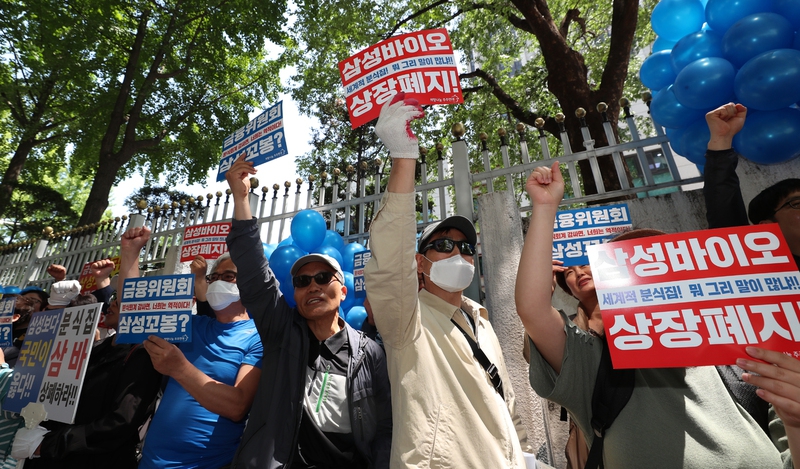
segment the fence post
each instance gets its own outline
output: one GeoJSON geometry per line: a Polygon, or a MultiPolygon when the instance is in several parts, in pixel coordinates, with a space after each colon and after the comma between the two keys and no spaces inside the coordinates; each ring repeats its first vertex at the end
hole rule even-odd
{"type": "Polygon", "coordinates": [[[39,240],[35,249],[30,258],[23,278],[26,284],[36,279],[38,276],[40,265],[40,259],[45,256],[46,249],[49,243],[48,239],[44,238],[39,240]]]}
{"type": "MultiPolygon", "coordinates": [[[[472,187],[469,162],[469,157],[466,142],[461,139],[463,135],[463,125],[460,130],[459,134],[454,133],[456,139],[452,144],[454,186],[456,199],[456,213],[474,222],[474,211],[472,193],[472,187]]],[[[480,293],[480,265],[476,265],[474,278],[469,287],[464,291],[464,295],[477,302],[481,302],[480,293]]]]}

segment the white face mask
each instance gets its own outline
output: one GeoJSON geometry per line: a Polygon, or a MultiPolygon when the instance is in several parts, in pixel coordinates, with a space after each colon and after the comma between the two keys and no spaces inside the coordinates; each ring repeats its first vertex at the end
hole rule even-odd
{"type": "Polygon", "coordinates": [[[207,296],[207,300],[210,305],[215,311],[219,311],[227,307],[240,299],[240,294],[237,286],[235,283],[227,282],[222,280],[218,280],[208,285],[207,296]]]}
{"type": "Polygon", "coordinates": [[[451,292],[458,292],[462,291],[468,287],[472,281],[474,274],[474,265],[469,263],[460,255],[456,255],[445,259],[434,262],[432,261],[429,278],[436,285],[446,291],[451,292]]]}

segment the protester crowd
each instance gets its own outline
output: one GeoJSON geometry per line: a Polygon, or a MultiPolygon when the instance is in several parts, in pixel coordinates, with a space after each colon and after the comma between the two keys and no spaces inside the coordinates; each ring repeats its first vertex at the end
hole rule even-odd
{"type": "MultiPolygon", "coordinates": [[[[47,268],[55,282],[48,293],[37,287],[5,287],[3,297],[16,297],[11,345],[0,352],[0,399],[4,398],[32,317],[43,310],[102,302],[104,330],[96,333],[73,425],[46,420],[34,428],[24,428],[22,417],[4,410],[0,418],[0,466],[44,468],[450,468],[525,468],[549,466],[535,460],[497,336],[485,307],[462,295],[473,279],[478,236],[472,221],[456,215],[428,225],[418,236],[415,203],[415,176],[418,145],[408,123],[424,115],[420,105],[400,94],[383,108],[375,130],[393,159],[387,188],[370,230],[371,259],[365,269],[369,318],[360,331],[345,322],[339,311],[349,292],[340,262],[324,253],[301,256],[289,270],[294,298],[286,298],[262,248],[258,223],[248,204],[249,179],[257,170],[240,156],[225,175],[235,204],[227,252],[210,265],[199,255],[191,264],[197,313],[191,317],[192,341],[178,345],[153,335],[140,344],[116,343],[123,281],[140,276],[138,259],[151,234],[147,227],[132,227],[121,236],[119,275],[111,279],[114,261],[101,258],[90,265],[98,288],[87,296],[61,265],[47,268]]],[[[516,278],[516,308],[525,330],[531,386],[536,393],[565,407],[576,427],[576,450],[569,467],[792,468],[792,456],[800,450],[800,362],[785,354],[752,346],[734,365],[711,367],[613,369],[590,265],[564,267],[552,258],[554,220],[565,190],[558,162],[534,169],[525,186],[533,208],[516,278]],[[577,313],[559,311],[550,305],[556,284],[579,301],[577,313]]],[[[711,137],[708,148],[704,191],[710,228],[777,222],[796,261],[800,256],[800,179],[783,180],[763,191],[745,208],[735,171],[738,158],[730,143],[745,121],[747,110],[740,104],[727,104],[706,115],[711,137]]],[[[611,243],[663,234],[669,226],[627,231],[611,243]]]]}

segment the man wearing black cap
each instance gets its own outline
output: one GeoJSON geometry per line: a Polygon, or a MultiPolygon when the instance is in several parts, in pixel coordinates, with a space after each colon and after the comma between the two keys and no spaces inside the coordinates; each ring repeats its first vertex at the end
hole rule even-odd
{"type": "Polygon", "coordinates": [[[264,255],[257,220],[252,217],[248,200],[249,177],[257,171],[241,155],[226,174],[234,201],[234,219],[227,240],[229,251],[238,271],[238,283],[241,299],[256,324],[264,347],[262,375],[244,434],[231,468],[388,468],[392,429],[391,401],[385,356],[381,347],[362,333],[351,328],[338,314],[340,304],[348,293],[341,268],[336,260],[324,254],[309,254],[297,260],[290,270],[296,306],[291,307],[279,290],[279,285],[264,255]]]}
{"type": "Polygon", "coordinates": [[[376,130],[393,159],[387,191],[371,226],[370,247],[373,255],[365,270],[369,301],[373,308],[375,322],[384,342],[389,367],[395,423],[391,461],[392,467],[443,467],[525,468],[523,449],[528,450],[527,435],[515,410],[514,394],[498,340],[489,321],[486,309],[462,295],[474,276],[476,232],[470,220],[457,215],[426,227],[416,244],[415,167],[419,147],[407,124],[414,118],[421,117],[422,111],[414,101],[399,96],[382,110],[376,130]],[[422,280],[418,290],[418,274],[422,280]]]}

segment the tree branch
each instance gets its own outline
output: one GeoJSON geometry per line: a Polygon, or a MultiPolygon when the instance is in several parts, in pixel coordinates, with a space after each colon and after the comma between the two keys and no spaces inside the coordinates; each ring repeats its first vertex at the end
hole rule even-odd
{"type": "Polygon", "coordinates": [[[582,35],[586,35],[586,20],[580,16],[580,10],[572,8],[568,10],[559,28],[559,32],[562,37],[566,39],[569,31],[569,27],[572,22],[576,22],[581,26],[582,35]]]}
{"type": "Polygon", "coordinates": [[[396,24],[394,28],[384,35],[383,39],[387,39],[396,33],[399,28],[405,24],[429,11],[437,7],[445,4],[450,3],[450,0],[439,0],[429,5],[422,9],[417,11],[406,17],[402,19],[396,24]]]}

